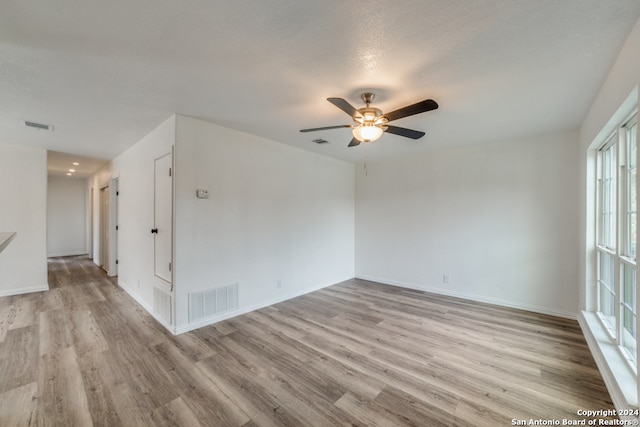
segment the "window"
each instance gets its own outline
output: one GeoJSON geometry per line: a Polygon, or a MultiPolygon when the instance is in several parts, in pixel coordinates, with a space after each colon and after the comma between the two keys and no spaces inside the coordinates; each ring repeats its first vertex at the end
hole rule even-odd
{"type": "Polygon", "coordinates": [[[636,227],[637,221],[636,217],[637,199],[636,191],[637,151],[637,134],[638,124],[637,121],[635,123],[631,122],[625,129],[627,134],[627,189],[627,201],[626,205],[627,209],[626,216],[626,242],[627,244],[626,253],[631,259],[636,259],[636,227]]]}
{"type": "Polygon", "coordinates": [[[599,251],[599,261],[598,265],[599,271],[598,281],[599,293],[599,302],[598,306],[599,312],[605,322],[608,329],[615,335],[616,324],[615,317],[615,266],[614,257],[605,251],[599,251]]]}
{"type": "Polygon", "coordinates": [[[637,220],[636,182],[637,172],[637,111],[622,122],[598,151],[597,162],[598,192],[597,215],[598,219],[597,242],[597,294],[598,298],[597,311],[600,318],[626,358],[636,367],[637,352],[636,321],[636,274],[637,220]]]}
{"type": "Polygon", "coordinates": [[[621,345],[628,357],[632,360],[636,359],[636,306],[635,302],[636,298],[636,271],[635,266],[624,264],[624,276],[623,291],[621,309],[622,324],[621,339],[621,345]]]}
{"type": "Polygon", "coordinates": [[[601,224],[600,237],[599,241],[600,245],[611,250],[615,250],[616,226],[616,217],[615,213],[616,203],[616,152],[618,144],[615,140],[615,134],[610,139],[601,152],[601,163],[602,175],[600,180],[601,194],[601,224]]]}

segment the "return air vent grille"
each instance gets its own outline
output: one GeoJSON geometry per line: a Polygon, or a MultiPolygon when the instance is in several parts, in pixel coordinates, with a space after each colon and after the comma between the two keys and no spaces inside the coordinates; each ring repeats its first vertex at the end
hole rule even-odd
{"type": "Polygon", "coordinates": [[[42,130],[46,130],[53,131],[53,126],[51,125],[44,124],[31,121],[25,121],[23,122],[25,126],[42,130]]]}
{"type": "Polygon", "coordinates": [[[230,285],[200,292],[189,293],[189,322],[193,322],[204,318],[238,308],[238,282],[230,285]]]}
{"type": "Polygon", "coordinates": [[[319,139],[314,139],[311,141],[317,144],[324,144],[330,142],[324,139],[318,138],[319,139]]]}

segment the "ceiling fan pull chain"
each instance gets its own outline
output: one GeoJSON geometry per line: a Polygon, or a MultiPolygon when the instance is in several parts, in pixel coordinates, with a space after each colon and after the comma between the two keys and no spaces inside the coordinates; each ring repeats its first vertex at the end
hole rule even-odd
{"type": "Polygon", "coordinates": [[[365,176],[368,176],[367,161],[368,163],[368,143],[365,143],[365,157],[364,166],[365,176]]]}

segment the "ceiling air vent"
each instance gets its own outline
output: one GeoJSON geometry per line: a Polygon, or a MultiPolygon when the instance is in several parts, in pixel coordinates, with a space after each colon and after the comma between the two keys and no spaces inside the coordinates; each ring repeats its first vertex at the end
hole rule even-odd
{"type": "Polygon", "coordinates": [[[34,128],[42,130],[46,130],[53,131],[53,126],[51,125],[44,124],[31,121],[25,121],[27,120],[23,121],[23,122],[25,126],[34,128]]]}
{"type": "Polygon", "coordinates": [[[322,144],[330,142],[328,141],[320,138],[318,139],[314,139],[311,141],[318,144],[322,144]]]}

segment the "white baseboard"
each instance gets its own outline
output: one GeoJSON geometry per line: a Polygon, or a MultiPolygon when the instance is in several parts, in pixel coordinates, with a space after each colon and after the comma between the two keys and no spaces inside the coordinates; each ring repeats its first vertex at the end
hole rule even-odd
{"type": "MultiPolygon", "coordinates": [[[[312,287],[278,296],[250,306],[241,307],[236,310],[219,315],[208,317],[189,324],[177,326],[168,324],[153,313],[153,309],[131,289],[124,283],[119,280],[119,285],[141,305],[168,330],[174,335],[178,335],[187,332],[225,320],[278,303],[351,279],[351,277],[347,277],[331,283],[323,283],[312,287]]],[[[412,289],[474,301],[523,310],[576,320],[578,314],[538,306],[516,303],[509,301],[456,292],[446,292],[441,289],[375,277],[361,275],[356,278],[384,284],[412,289]]]]}
{"type": "Polygon", "coordinates": [[[85,251],[73,251],[69,252],[58,252],[47,254],[47,258],[63,257],[68,256],[76,256],[87,255],[89,254],[85,251]]]}
{"type": "Polygon", "coordinates": [[[36,286],[23,288],[19,288],[7,290],[0,291],[0,297],[10,296],[15,295],[19,295],[37,292],[48,291],[50,286],[45,285],[43,286],[36,286]]]}
{"type": "Polygon", "coordinates": [[[352,279],[352,277],[348,277],[329,283],[324,283],[308,288],[283,295],[249,306],[239,308],[239,309],[216,316],[212,316],[183,326],[176,327],[174,334],[177,335],[197,329],[202,327],[211,325],[221,321],[254,311],[262,308],[286,301],[299,296],[322,289],[347,280],[352,279]]]}
{"type": "Polygon", "coordinates": [[[356,278],[384,284],[412,289],[442,295],[448,296],[505,307],[517,309],[576,320],[577,318],[577,313],[569,312],[552,308],[533,305],[482,296],[460,292],[443,290],[443,289],[394,280],[364,275],[358,275],[356,278]]]}

